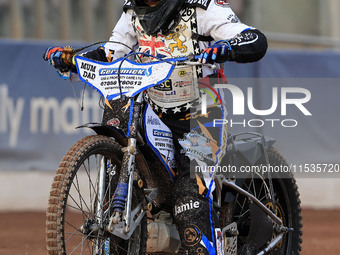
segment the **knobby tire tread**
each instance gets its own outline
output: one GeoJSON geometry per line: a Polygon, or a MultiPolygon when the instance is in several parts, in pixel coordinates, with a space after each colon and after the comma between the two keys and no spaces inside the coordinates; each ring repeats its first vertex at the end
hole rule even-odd
{"type": "MultiPolygon", "coordinates": [[[[298,186],[295,178],[291,172],[289,172],[287,178],[284,180],[289,181],[290,189],[288,187],[287,191],[293,193],[289,195],[291,205],[295,204],[295,208],[291,208],[291,209],[295,209],[294,214],[295,212],[295,220],[297,220],[297,228],[299,229],[294,229],[293,238],[292,236],[293,241],[295,238],[296,242],[296,244],[295,242],[296,247],[291,247],[291,251],[289,255],[299,255],[302,248],[301,243],[302,245],[302,236],[303,232],[302,229],[303,225],[302,220],[303,219],[301,205],[300,194],[298,190],[298,186]]],[[[275,162],[279,162],[279,164],[288,166],[287,162],[281,154],[273,147],[271,147],[269,151],[269,158],[274,159],[275,162]]]]}
{"type": "MultiPolygon", "coordinates": [[[[287,172],[285,178],[281,178],[281,179],[288,194],[290,206],[292,207],[289,209],[294,210],[292,213],[293,219],[291,220],[296,222],[292,224],[298,229],[294,229],[293,235],[291,241],[292,239],[292,244],[290,244],[289,251],[286,255],[299,255],[302,248],[301,246],[302,242],[302,226],[303,228],[302,219],[302,215],[300,195],[296,181],[294,176],[291,172],[287,172]]],[[[282,165],[289,166],[289,165],[283,156],[273,147],[271,147],[268,152],[269,161],[271,165],[282,165]]],[[[264,158],[260,159],[261,163],[265,162],[264,158]]]]}
{"type": "MultiPolygon", "coordinates": [[[[279,176],[276,176],[277,180],[276,181],[282,182],[282,184],[287,194],[289,201],[290,210],[292,210],[291,214],[292,218],[292,227],[294,227],[294,231],[291,238],[286,251],[284,255],[300,255],[302,239],[302,226],[303,228],[302,220],[301,203],[300,196],[297,185],[296,180],[291,172],[285,173],[284,179],[279,176]]],[[[268,157],[271,165],[283,165],[288,166],[288,164],[282,155],[272,146],[268,151],[268,157]]],[[[227,221],[232,222],[234,210],[228,207],[226,207],[223,214],[227,221]]],[[[263,155],[258,161],[255,165],[265,164],[265,160],[263,155]]],[[[248,161],[244,159],[241,159],[242,165],[249,165],[248,161]]],[[[243,255],[243,253],[238,250],[238,254],[243,255]]],[[[273,251],[268,254],[278,254],[273,251]]],[[[275,174],[273,177],[273,181],[275,181],[275,174]]],[[[275,183],[274,185],[274,193],[275,191],[275,183]]]]}
{"type": "Polygon", "coordinates": [[[77,166],[91,147],[94,147],[100,144],[108,144],[117,148],[117,150],[121,150],[121,146],[118,144],[111,138],[99,135],[95,135],[91,136],[85,137],[74,144],[63,157],[56,172],[52,185],[48,202],[48,206],[46,214],[46,243],[48,254],[51,255],[64,254],[65,252],[62,246],[62,228],[60,223],[64,213],[64,205],[67,194],[65,189],[69,184],[73,175],[72,172],[77,166]]]}

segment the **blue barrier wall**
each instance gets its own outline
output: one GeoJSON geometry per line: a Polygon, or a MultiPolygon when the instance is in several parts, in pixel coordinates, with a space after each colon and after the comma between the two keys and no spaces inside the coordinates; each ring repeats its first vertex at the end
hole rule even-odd
{"type": "MultiPolygon", "coordinates": [[[[291,163],[316,163],[339,162],[340,150],[340,133],[338,129],[340,119],[337,111],[340,107],[338,97],[340,93],[340,72],[339,68],[340,54],[332,52],[269,51],[265,58],[257,64],[244,64],[226,63],[225,68],[229,83],[236,85],[242,90],[245,98],[245,111],[244,115],[233,116],[233,99],[230,93],[228,101],[229,116],[236,124],[229,129],[234,132],[250,130],[263,132],[267,135],[277,138],[277,146],[282,153],[291,163]],[[282,88],[303,88],[311,93],[311,99],[302,106],[313,115],[307,116],[295,104],[287,105],[286,115],[282,115],[282,88]],[[249,99],[248,87],[253,87],[253,95],[254,107],[258,109],[269,109],[276,95],[278,103],[275,112],[265,116],[259,116],[252,113],[246,105],[249,99]],[[286,128],[281,122],[288,119],[298,121],[298,126],[286,128]],[[273,93],[273,88],[277,88],[277,94],[273,93]]],[[[84,98],[84,111],[80,111],[81,99],[83,84],[60,79],[52,67],[42,60],[42,54],[50,43],[0,41],[0,170],[26,170],[30,169],[47,170],[55,170],[61,158],[66,151],[75,141],[84,136],[92,133],[92,131],[76,130],[75,127],[87,122],[100,121],[101,110],[98,106],[99,96],[90,89],[87,89],[84,98]],[[72,84],[78,99],[74,98],[72,84]]],[[[305,93],[289,93],[285,95],[295,98],[303,98],[305,93]]],[[[284,125],[293,125],[292,121],[286,121],[284,125]]]]}
{"type": "MultiPolygon", "coordinates": [[[[70,81],[63,81],[57,74],[42,58],[42,54],[47,47],[48,43],[34,43],[5,41],[0,43],[0,164],[0,170],[16,170],[35,169],[50,170],[55,169],[66,150],[79,138],[87,134],[84,130],[76,130],[75,127],[87,122],[100,120],[101,112],[98,106],[99,96],[89,90],[85,94],[85,107],[82,113],[75,99],[70,81]]],[[[78,82],[73,83],[79,102],[83,85],[78,82]]]]}

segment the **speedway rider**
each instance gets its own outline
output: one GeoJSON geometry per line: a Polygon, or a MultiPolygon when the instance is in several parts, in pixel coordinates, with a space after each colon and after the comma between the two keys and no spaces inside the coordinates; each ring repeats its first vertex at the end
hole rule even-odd
{"type": "MultiPolygon", "coordinates": [[[[220,82],[225,79],[220,63],[227,61],[242,63],[258,61],[265,55],[267,48],[267,39],[259,30],[241,23],[230,7],[226,0],[130,0],[125,3],[123,13],[113,31],[110,41],[118,41],[143,53],[137,58],[142,62],[150,61],[150,54],[160,58],[175,58],[199,55],[198,61],[204,63],[217,63],[217,70],[213,70],[207,67],[187,67],[179,70],[171,76],[166,88],[160,86],[149,89],[145,98],[173,133],[175,152],[175,157],[177,164],[177,177],[173,192],[174,219],[181,238],[181,247],[180,254],[223,254],[223,244],[217,216],[212,207],[211,194],[214,187],[211,178],[196,173],[190,177],[190,167],[197,165],[209,166],[218,165],[225,152],[225,139],[226,127],[222,126],[215,130],[205,124],[215,117],[222,119],[226,117],[222,93],[211,87],[214,77],[220,82]],[[200,95],[203,90],[217,99],[216,104],[208,109],[208,115],[200,114],[200,95]],[[186,76],[193,76],[201,85],[199,91],[197,86],[181,79],[186,76]],[[190,207],[184,206],[188,204],[195,205],[190,207]]],[[[129,53],[130,49],[123,45],[108,42],[97,49],[83,54],[87,58],[108,62],[113,61],[129,53]]],[[[44,59],[54,66],[60,75],[66,78],[70,78],[72,72],[76,72],[74,66],[61,61],[62,47],[51,47],[46,50],[44,59]]]]}

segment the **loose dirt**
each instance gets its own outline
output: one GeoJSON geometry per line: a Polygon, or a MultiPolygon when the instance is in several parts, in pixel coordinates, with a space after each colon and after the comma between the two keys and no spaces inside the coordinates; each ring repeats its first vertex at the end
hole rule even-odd
{"type": "MultiPolygon", "coordinates": [[[[45,247],[45,214],[42,212],[8,212],[4,213],[0,213],[0,255],[46,255],[47,253],[45,247]]],[[[301,255],[340,255],[340,210],[307,210],[303,210],[303,233],[304,231],[302,249],[301,255]]]]}

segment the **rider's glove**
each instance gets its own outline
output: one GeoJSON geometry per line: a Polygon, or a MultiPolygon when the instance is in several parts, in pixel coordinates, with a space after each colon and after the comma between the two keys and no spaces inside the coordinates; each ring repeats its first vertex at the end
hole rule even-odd
{"type": "Polygon", "coordinates": [[[234,53],[230,45],[227,41],[219,41],[221,42],[217,42],[211,46],[206,48],[200,55],[198,61],[202,63],[212,63],[216,62],[217,63],[221,63],[225,62],[229,60],[233,60],[234,56],[234,53]]]}
{"type": "Polygon", "coordinates": [[[58,74],[64,79],[69,79],[71,76],[71,72],[73,65],[73,57],[75,56],[75,52],[74,51],[71,47],[68,46],[63,48],[61,47],[48,47],[43,55],[43,59],[49,63],[50,64],[54,66],[58,74]]]}
{"type": "Polygon", "coordinates": [[[49,64],[53,65],[56,69],[62,73],[66,73],[66,72],[70,71],[71,67],[70,65],[65,64],[61,57],[62,57],[63,52],[63,48],[61,47],[48,47],[43,55],[43,58],[46,62],[47,60],[49,64]]]}

